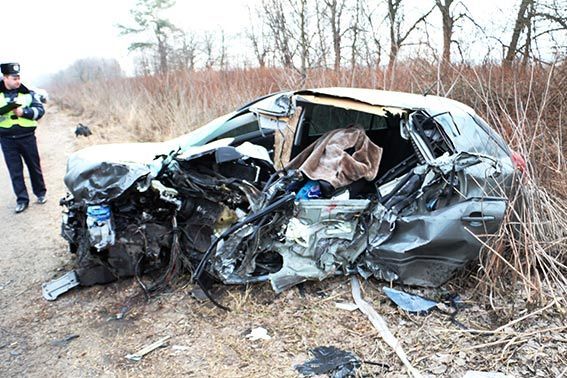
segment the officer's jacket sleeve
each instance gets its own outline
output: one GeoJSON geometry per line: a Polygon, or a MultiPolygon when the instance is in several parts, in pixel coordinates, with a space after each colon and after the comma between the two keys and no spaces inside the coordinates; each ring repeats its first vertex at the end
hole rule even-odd
{"type": "Polygon", "coordinates": [[[29,107],[23,108],[23,118],[35,120],[39,120],[44,115],[45,111],[44,107],[40,100],[38,95],[34,91],[30,91],[32,98],[32,102],[29,107]]]}

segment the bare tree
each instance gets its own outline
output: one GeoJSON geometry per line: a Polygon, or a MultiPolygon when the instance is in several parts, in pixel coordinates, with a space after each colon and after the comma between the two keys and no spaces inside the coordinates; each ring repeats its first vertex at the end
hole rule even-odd
{"type": "Polygon", "coordinates": [[[356,66],[356,61],[359,54],[358,47],[359,37],[362,32],[361,21],[363,11],[363,7],[362,0],[355,0],[355,7],[353,13],[353,17],[350,28],[351,32],[351,64],[352,74],[353,76],[356,66]]]}
{"type": "Polygon", "coordinates": [[[130,12],[134,20],[135,26],[131,27],[130,26],[118,25],[121,35],[140,34],[151,34],[153,39],[139,41],[131,43],[129,47],[129,51],[140,50],[142,51],[150,49],[157,57],[158,69],[161,73],[165,73],[168,69],[168,55],[171,50],[168,44],[168,36],[179,29],[170,22],[171,21],[159,16],[162,11],[170,8],[175,4],[175,0],[138,0],[134,8],[130,12]]]}
{"type": "Polygon", "coordinates": [[[535,12],[535,5],[532,1],[532,3],[528,5],[527,15],[527,19],[526,34],[525,43],[523,47],[523,53],[522,64],[523,70],[527,68],[528,64],[531,54],[532,41],[533,41],[532,31],[533,27],[532,22],[535,12]]]}
{"type": "Polygon", "coordinates": [[[302,82],[304,83],[307,77],[307,69],[310,65],[309,58],[310,44],[310,40],[307,29],[308,17],[307,0],[298,0],[296,5],[293,0],[290,0],[290,4],[295,14],[299,31],[298,40],[298,44],[300,60],[300,73],[302,77],[302,82]]]}
{"type": "Polygon", "coordinates": [[[220,41],[219,57],[219,61],[220,69],[222,70],[226,70],[227,66],[227,53],[226,42],[226,38],[224,30],[221,30],[220,41]]]}
{"type": "Polygon", "coordinates": [[[384,33],[382,31],[382,25],[384,21],[376,26],[375,20],[379,18],[374,15],[378,8],[371,10],[367,7],[363,7],[363,11],[366,24],[367,23],[370,35],[371,38],[363,38],[365,48],[366,52],[366,63],[369,67],[372,66],[379,67],[381,62],[382,52],[382,42],[381,38],[384,33]]]}
{"type": "Polygon", "coordinates": [[[343,12],[345,8],[346,0],[324,0],[324,4],[326,5],[327,14],[329,23],[331,27],[331,36],[333,49],[334,63],[334,68],[335,72],[339,72],[341,65],[341,45],[343,33],[342,28],[342,18],[343,12]]]}
{"type": "Polygon", "coordinates": [[[532,15],[528,11],[531,6],[533,6],[534,0],[521,0],[512,35],[510,43],[508,47],[506,55],[503,61],[503,66],[509,68],[510,68],[518,50],[518,44],[520,37],[522,33],[526,28],[530,29],[532,15]]]}
{"type": "Polygon", "coordinates": [[[102,81],[117,78],[123,75],[121,67],[117,60],[91,57],[77,60],[73,62],[70,66],[56,73],[52,79],[62,84],[83,83],[98,81],[102,81]]]}
{"type": "Polygon", "coordinates": [[[247,35],[252,45],[255,56],[259,66],[262,68],[266,66],[266,59],[269,51],[264,44],[260,41],[260,37],[252,32],[247,35]]]}
{"type": "Polygon", "coordinates": [[[205,68],[210,69],[214,66],[217,60],[215,56],[214,45],[214,36],[212,32],[206,32],[203,34],[202,45],[202,50],[205,57],[205,68]]]}
{"type": "Polygon", "coordinates": [[[435,3],[440,12],[442,16],[443,36],[443,46],[442,61],[443,65],[448,65],[451,61],[451,47],[453,31],[453,28],[455,20],[451,12],[451,6],[455,0],[435,0],[435,3]]]}
{"type": "MultiPolygon", "coordinates": [[[[312,66],[313,35],[315,34],[310,28],[310,21],[313,16],[313,10],[309,6],[310,2],[306,0],[263,0],[261,10],[266,29],[268,30],[267,39],[271,41],[273,48],[272,52],[281,65],[286,68],[291,68],[299,72],[303,83],[304,83],[307,77],[307,71],[312,66]]],[[[259,57],[260,48],[255,47],[256,56],[259,57]]],[[[257,46],[257,40],[253,40],[253,46],[257,46]]]]}
{"type": "Polygon", "coordinates": [[[320,2],[316,2],[315,5],[316,6],[315,10],[317,21],[316,25],[317,29],[318,48],[317,57],[318,55],[317,64],[320,66],[327,67],[327,56],[329,52],[326,40],[325,28],[324,24],[325,22],[325,18],[323,6],[320,2]]]}
{"type": "Polygon", "coordinates": [[[188,69],[192,71],[195,70],[196,64],[197,51],[198,45],[196,36],[194,33],[184,32],[180,32],[175,35],[175,41],[178,47],[174,50],[174,62],[175,68],[180,69],[188,69]]]}
{"type": "Polygon", "coordinates": [[[136,57],[134,62],[135,64],[135,72],[136,76],[147,76],[151,75],[152,71],[151,64],[147,55],[141,54],[136,57]]]}
{"type": "Polygon", "coordinates": [[[470,13],[462,1],[455,2],[455,0],[435,0],[435,4],[442,16],[443,42],[441,59],[442,67],[445,67],[451,63],[451,48],[453,44],[456,44],[462,57],[462,54],[459,42],[453,38],[455,25],[462,19],[467,19],[476,27],[482,29],[470,15],[470,13]],[[456,12],[456,8],[460,6],[460,12],[456,12]]]}
{"type": "Polygon", "coordinates": [[[388,10],[387,18],[389,22],[390,45],[388,69],[391,77],[393,77],[395,63],[400,49],[409,36],[417,27],[421,23],[425,21],[428,16],[432,13],[434,7],[418,18],[404,31],[402,31],[402,27],[404,19],[404,13],[401,6],[402,0],[387,0],[388,10]]]}
{"type": "Polygon", "coordinates": [[[262,10],[265,17],[265,21],[267,26],[270,31],[271,37],[275,50],[279,54],[279,59],[282,65],[287,68],[293,68],[293,63],[294,53],[290,43],[293,39],[293,34],[291,33],[287,18],[288,12],[284,9],[283,2],[276,0],[262,0],[262,10]]]}
{"type": "Polygon", "coordinates": [[[550,0],[546,1],[540,1],[538,4],[538,9],[534,12],[534,16],[550,21],[559,25],[558,30],[567,30],[567,6],[564,1],[559,2],[556,0],[550,0]]]}
{"type": "Polygon", "coordinates": [[[253,20],[252,11],[249,7],[249,28],[247,28],[245,35],[250,42],[252,46],[253,52],[258,64],[262,68],[266,66],[266,60],[269,53],[271,51],[267,42],[268,36],[264,27],[264,22],[260,23],[259,28],[254,28],[257,24],[256,20],[261,19],[262,13],[255,9],[255,18],[253,20]]]}
{"type": "Polygon", "coordinates": [[[519,6],[518,13],[515,22],[510,42],[507,47],[506,54],[502,63],[504,67],[510,68],[519,52],[522,56],[522,65],[526,67],[530,59],[541,61],[533,52],[532,45],[537,46],[538,40],[545,36],[550,37],[558,48],[564,47],[565,49],[566,45],[561,46],[561,41],[566,41],[565,34],[567,31],[567,7],[564,1],[550,0],[521,0],[519,6]],[[559,41],[554,41],[557,36],[559,41]]]}
{"type": "Polygon", "coordinates": [[[532,13],[534,20],[534,26],[536,23],[542,25],[542,27],[534,27],[534,34],[530,40],[536,40],[541,37],[547,35],[554,41],[556,48],[561,49],[564,49],[564,54],[567,49],[567,4],[562,0],[541,0],[532,5],[532,13]]]}

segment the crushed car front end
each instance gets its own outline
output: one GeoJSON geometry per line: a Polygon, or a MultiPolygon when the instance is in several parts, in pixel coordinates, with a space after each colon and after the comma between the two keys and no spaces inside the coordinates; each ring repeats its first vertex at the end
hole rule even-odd
{"type": "Polygon", "coordinates": [[[147,291],[160,289],[180,273],[188,273],[198,284],[210,279],[228,284],[269,281],[277,293],[306,280],[320,280],[339,274],[356,274],[414,285],[439,286],[476,257],[485,239],[500,228],[513,186],[515,172],[508,146],[470,107],[445,98],[351,88],[329,88],[276,94],[255,102],[222,121],[236,123],[231,135],[222,134],[223,124],[198,146],[189,144],[168,152],[146,147],[146,161],[128,159],[88,159],[80,152],[70,158],[66,183],[71,192],[62,202],[65,208],[62,233],[77,257],[76,282],[83,285],[109,282],[119,277],[136,276],[147,291]]]}

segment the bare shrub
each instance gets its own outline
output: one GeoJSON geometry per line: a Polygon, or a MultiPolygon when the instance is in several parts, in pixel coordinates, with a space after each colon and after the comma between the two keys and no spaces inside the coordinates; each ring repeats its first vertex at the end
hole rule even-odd
{"type": "Polygon", "coordinates": [[[560,87],[563,77],[558,75],[554,68],[549,69],[533,68],[528,72],[506,70],[482,67],[487,71],[474,71],[475,80],[465,80],[476,96],[476,108],[483,112],[491,124],[503,134],[512,148],[527,160],[526,169],[517,196],[511,199],[505,225],[484,250],[481,256],[482,272],[480,286],[489,292],[498,288],[505,289],[516,280],[522,282],[527,302],[539,302],[550,296],[564,304],[567,292],[567,206],[565,202],[565,144],[562,138],[562,121],[565,101],[560,87]]]}

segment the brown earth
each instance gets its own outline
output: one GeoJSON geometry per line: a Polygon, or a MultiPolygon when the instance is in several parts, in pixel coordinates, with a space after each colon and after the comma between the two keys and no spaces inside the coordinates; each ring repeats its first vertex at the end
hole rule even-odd
{"type": "MultiPolygon", "coordinates": [[[[231,377],[298,376],[293,366],[306,360],[310,348],[327,344],[355,352],[362,360],[386,364],[387,367],[365,363],[359,371],[362,375],[381,376],[404,376],[408,373],[361,312],[336,309],[336,302],[352,302],[348,277],[311,283],[276,296],[268,285],[220,288],[216,296],[233,311],[225,312],[191,296],[192,286],[181,282],[173,289],[146,300],[134,280],[71,291],[54,302],[46,302],[41,295],[41,284],[72,268],[72,257],[59,233],[60,209],[57,202],[65,192],[63,180],[66,158],[79,144],[72,133],[78,121],[52,105],[37,131],[49,201],[44,205],[32,204],[26,212],[16,215],[12,212],[15,202],[6,168],[0,171],[0,249],[0,376],[190,376],[231,377]],[[147,355],[138,363],[124,357],[165,336],[170,337],[166,346],[147,355]],[[255,327],[266,327],[271,340],[250,341],[245,336],[255,327]],[[67,336],[78,336],[65,342],[67,336]]],[[[498,329],[494,332],[481,334],[458,328],[445,313],[433,312],[426,316],[410,315],[394,307],[383,295],[380,282],[370,281],[364,285],[364,296],[386,320],[416,368],[427,376],[461,376],[468,370],[496,371],[517,376],[559,376],[567,373],[567,342],[564,311],[551,304],[541,311],[536,308],[528,309],[512,287],[509,300],[493,300],[491,306],[481,306],[481,296],[470,289],[470,278],[461,286],[453,284],[434,291],[420,292],[433,297],[449,292],[459,292],[467,305],[456,318],[471,329],[498,329]]]]}

